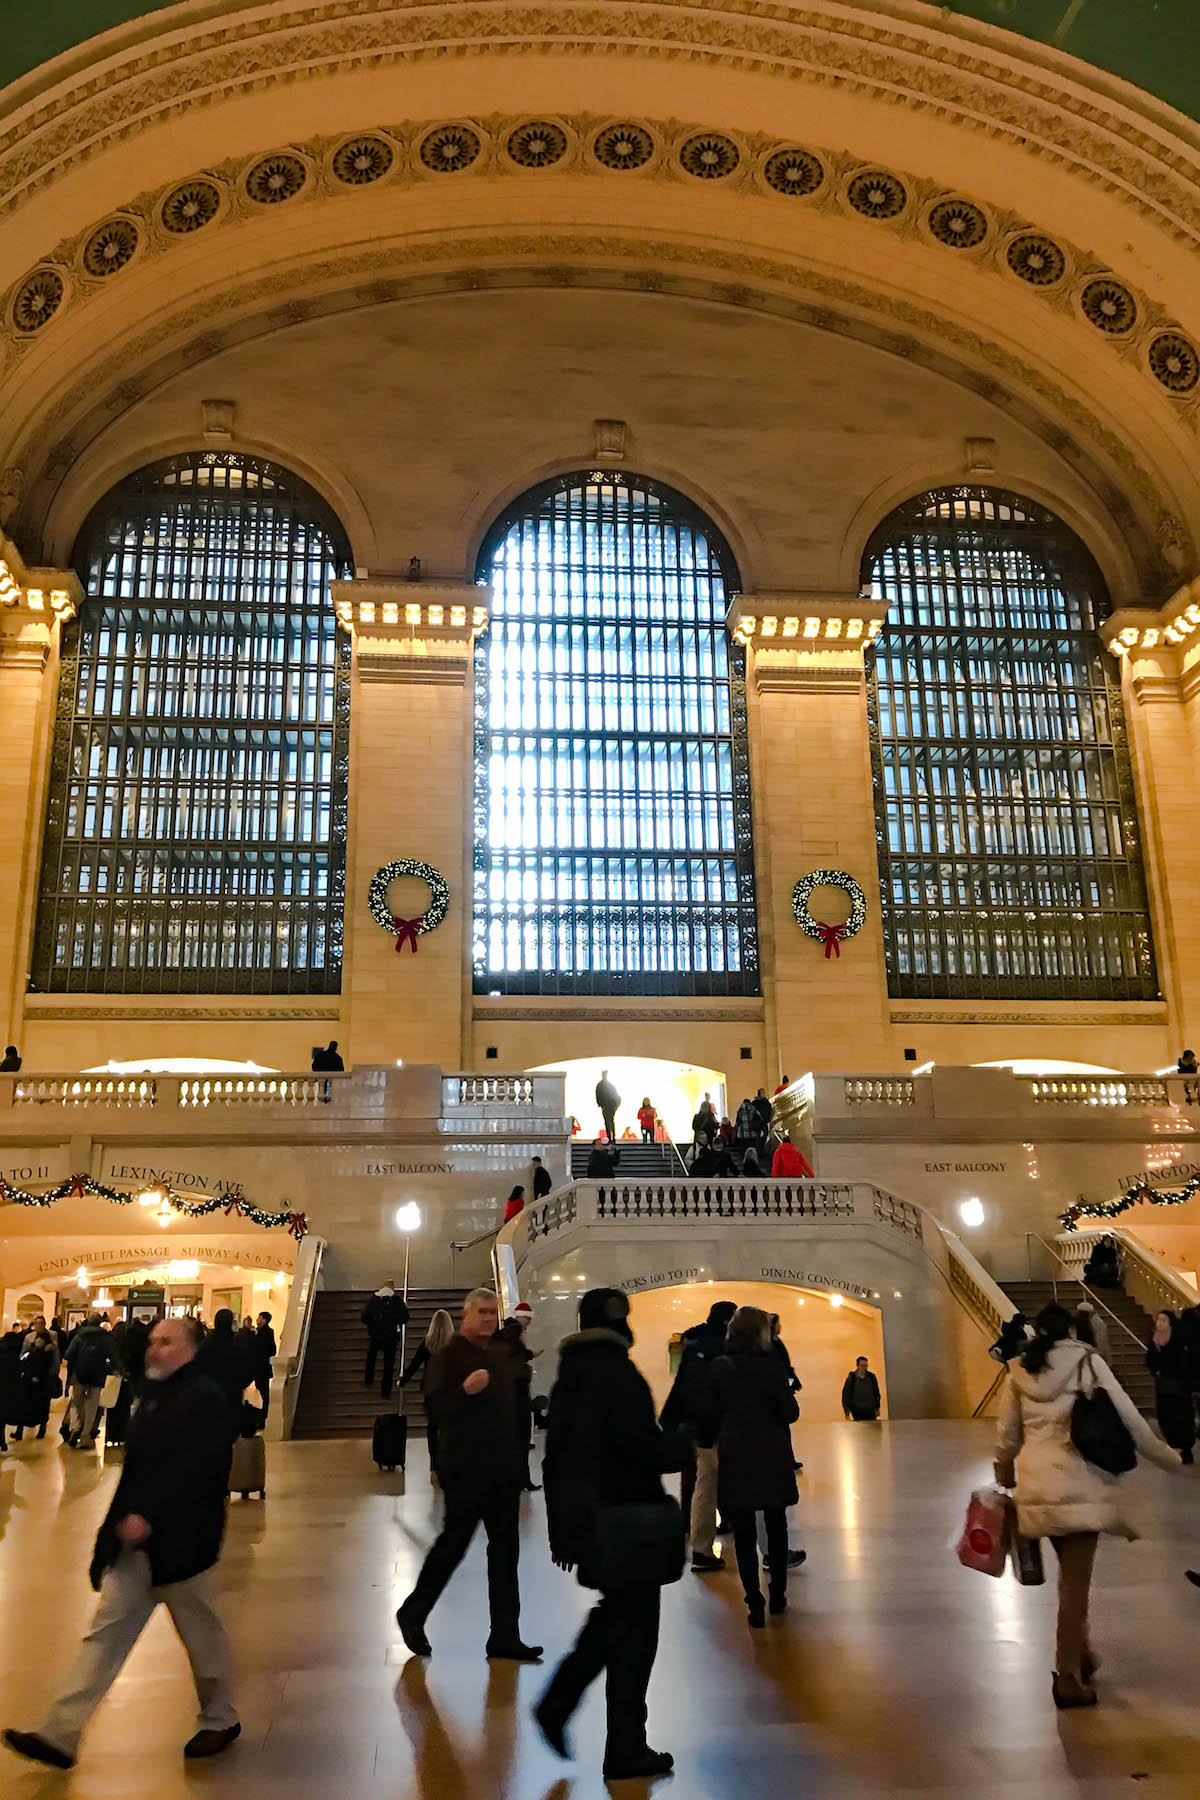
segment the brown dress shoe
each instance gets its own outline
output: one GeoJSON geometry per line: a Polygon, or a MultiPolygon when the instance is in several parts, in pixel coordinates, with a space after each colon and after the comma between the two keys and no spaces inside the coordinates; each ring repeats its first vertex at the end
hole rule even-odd
{"type": "Polygon", "coordinates": [[[237,1739],[241,1732],[240,1722],[222,1730],[214,1729],[202,1729],[195,1734],[184,1747],[184,1758],[193,1759],[209,1757],[219,1754],[237,1739]]]}

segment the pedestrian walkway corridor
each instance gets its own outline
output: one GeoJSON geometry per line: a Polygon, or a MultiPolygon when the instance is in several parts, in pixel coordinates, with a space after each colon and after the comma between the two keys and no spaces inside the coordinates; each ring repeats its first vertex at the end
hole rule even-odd
{"type": "MultiPolygon", "coordinates": [[[[1200,1563],[1199,1473],[1138,1472],[1150,1531],[1140,1543],[1101,1545],[1095,1600],[1101,1708],[1059,1716],[1050,1702],[1054,1596],[964,1572],[948,1549],[970,1487],[988,1471],[989,1425],[917,1422],[878,1426],[817,1425],[797,1433],[806,1465],[794,1535],[809,1551],[808,1567],[790,1581],[791,1611],[752,1640],[735,1575],[685,1578],[665,1595],[662,1645],[651,1689],[650,1742],[675,1753],[676,1775],[653,1790],[664,1800],[1192,1800],[1200,1793],[1200,1596],[1181,1572],[1200,1563]]],[[[599,1691],[588,1697],[575,1734],[577,1761],[563,1765],[541,1744],[527,1714],[546,1672],[484,1661],[487,1617],[482,1538],[429,1623],[435,1653],[427,1667],[408,1661],[393,1620],[432,1535],[435,1503],[419,1443],[406,1480],[376,1473],[363,1442],[273,1443],[266,1503],[234,1501],[220,1577],[222,1605],[237,1651],[244,1737],[220,1762],[185,1769],[179,1753],[195,1722],[185,1655],[160,1611],[95,1722],[70,1777],[29,1768],[0,1753],[2,1800],[179,1800],[560,1800],[600,1800],[603,1709],[599,1691]]],[[[0,1723],[33,1726],[94,1610],[85,1572],[93,1533],[115,1475],[94,1456],[60,1450],[57,1440],[22,1444],[0,1463],[0,1723]]],[[[556,1657],[569,1643],[587,1599],[548,1559],[540,1493],[525,1502],[523,1633],[556,1657]]]]}

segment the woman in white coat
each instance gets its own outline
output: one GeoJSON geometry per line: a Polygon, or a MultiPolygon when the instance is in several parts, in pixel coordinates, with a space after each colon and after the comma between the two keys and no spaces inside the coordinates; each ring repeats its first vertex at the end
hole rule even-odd
{"type": "Polygon", "coordinates": [[[1104,1533],[1132,1538],[1139,1535],[1129,1519],[1122,1481],[1085,1461],[1071,1442],[1071,1417],[1076,1394],[1103,1387],[1132,1436],[1138,1452],[1167,1467],[1179,1468],[1179,1455],[1156,1437],[1094,1348],[1071,1338],[1072,1316],[1060,1306],[1050,1305],[1038,1315],[1034,1338],[1009,1365],[996,1452],[996,1479],[1002,1487],[1014,1486],[1019,1529],[1024,1536],[1051,1539],[1059,1561],[1059,1599],[1053,1696],[1058,1707],[1091,1706],[1097,1702],[1092,1680],[1099,1664],[1088,1639],[1088,1600],[1098,1537],[1104,1533]]]}

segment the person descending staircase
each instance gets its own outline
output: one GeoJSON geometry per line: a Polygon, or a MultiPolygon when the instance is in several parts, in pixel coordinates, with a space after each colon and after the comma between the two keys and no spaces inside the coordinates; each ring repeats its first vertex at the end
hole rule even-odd
{"type": "MultiPolygon", "coordinates": [[[[616,1180],[641,1180],[676,1177],[683,1173],[678,1150],[671,1141],[650,1143],[632,1140],[618,1140],[615,1147],[620,1153],[616,1171],[616,1180]]],[[[592,1144],[590,1140],[576,1141],[571,1144],[571,1175],[573,1180],[584,1180],[592,1144]]]]}
{"type": "MultiPolygon", "coordinates": [[[[293,1436],[299,1438],[370,1437],[375,1417],[402,1399],[396,1386],[387,1401],[381,1399],[379,1374],[370,1388],[363,1384],[368,1335],[361,1318],[371,1290],[324,1290],[317,1291],[295,1412],[293,1436]]],[[[409,1318],[405,1333],[405,1354],[409,1360],[423,1340],[434,1312],[444,1307],[457,1327],[467,1288],[410,1288],[408,1296],[409,1318]]],[[[404,1391],[402,1407],[413,1431],[424,1427],[423,1389],[416,1377],[404,1391]]],[[[395,1372],[397,1383],[402,1369],[398,1355],[395,1372]]]]}

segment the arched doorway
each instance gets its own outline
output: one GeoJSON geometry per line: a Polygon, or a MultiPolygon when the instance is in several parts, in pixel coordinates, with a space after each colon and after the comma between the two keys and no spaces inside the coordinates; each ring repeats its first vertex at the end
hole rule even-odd
{"type": "Polygon", "coordinates": [[[887,1393],[882,1321],[878,1307],[833,1289],[808,1289],[770,1282],[716,1280],[630,1294],[630,1322],[635,1338],[633,1358],[650,1385],[660,1408],[671,1386],[678,1357],[677,1338],[682,1331],[706,1318],[709,1308],[718,1301],[757,1307],[780,1316],[780,1332],[802,1385],[798,1397],[801,1424],[843,1419],[840,1391],[858,1356],[866,1356],[884,1395],[883,1417],[887,1417],[887,1393]]]}
{"type": "Polygon", "coordinates": [[[725,1072],[708,1067],[658,1058],[615,1054],[572,1059],[535,1067],[527,1073],[563,1072],[566,1078],[565,1101],[567,1112],[579,1121],[581,1138],[595,1137],[602,1128],[602,1118],[595,1100],[595,1087],[605,1069],[621,1095],[622,1104],[617,1116],[618,1136],[627,1129],[640,1136],[636,1113],[644,1097],[650,1097],[672,1140],[683,1145],[691,1140],[691,1121],[704,1094],[708,1093],[720,1118],[728,1109],[725,1072]]]}

